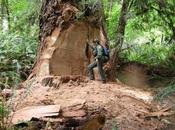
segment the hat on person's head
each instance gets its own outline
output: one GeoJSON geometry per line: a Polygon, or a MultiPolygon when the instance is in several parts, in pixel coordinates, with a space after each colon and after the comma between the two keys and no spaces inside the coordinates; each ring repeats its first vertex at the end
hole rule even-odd
{"type": "Polygon", "coordinates": [[[100,44],[100,41],[97,39],[96,39],[93,41],[97,43],[100,44]]]}

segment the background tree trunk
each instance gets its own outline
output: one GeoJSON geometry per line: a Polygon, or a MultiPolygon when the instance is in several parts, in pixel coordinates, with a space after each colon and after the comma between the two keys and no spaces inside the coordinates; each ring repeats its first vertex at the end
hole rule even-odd
{"type": "Polygon", "coordinates": [[[57,76],[62,75],[87,75],[87,66],[91,58],[90,51],[87,46],[86,42],[87,40],[91,41],[97,38],[102,41],[102,44],[106,43],[106,37],[104,34],[103,26],[102,9],[101,3],[97,2],[92,5],[93,8],[90,8],[88,4],[74,1],[70,0],[44,0],[42,6],[40,18],[40,46],[39,44],[37,63],[34,68],[33,73],[38,76],[55,75],[57,76]]]}
{"type": "Polygon", "coordinates": [[[116,71],[117,67],[118,55],[123,43],[124,39],[125,32],[125,28],[127,24],[127,15],[129,8],[129,2],[130,4],[129,0],[123,0],[121,11],[119,19],[117,31],[116,42],[116,46],[113,54],[110,61],[110,67],[111,65],[108,75],[109,75],[109,79],[113,81],[115,81],[116,77],[116,73],[117,73],[116,71]]]}
{"type": "Polygon", "coordinates": [[[1,27],[4,32],[8,31],[9,29],[10,31],[10,16],[9,1],[7,0],[1,0],[0,3],[0,7],[1,11],[0,15],[1,13],[0,19],[1,27]]]}

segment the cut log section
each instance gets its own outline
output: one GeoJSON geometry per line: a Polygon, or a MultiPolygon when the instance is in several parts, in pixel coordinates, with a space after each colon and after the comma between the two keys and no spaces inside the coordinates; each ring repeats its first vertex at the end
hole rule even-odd
{"type": "Polygon", "coordinates": [[[60,112],[60,105],[49,105],[47,106],[35,106],[27,107],[16,112],[12,114],[12,124],[17,124],[23,122],[27,122],[31,120],[33,118],[38,118],[38,119],[43,117],[58,116],[60,112]]]}
{"type": "Polygon", "coordinates": [[[165,108],[155,112],[148,113],[147,116],[144,117],[147,118],[155,117],[159,118],[163,116],[170,116],[175,115],[175,111],[171,111],[171,108],[167,107],[169,108],[165,108]]]}
{"type": "Polygon", "coordinates": [[[23,109],[19,110],[13,114],[12,115],[12,124],[16,126],[20,126],[25,123],[28,125],[25,126],[30,127],[30,126],[39,128],[36,126],[42,122],[44,123],[43,129],[47,129],[48,125],[50,122],[54,124],[54,129],[62,130],[63,128],[67,130],[70,129],[74,128],[80,130],[97,130],[102,128],[105,123],[105,116],[102,114],[101,113],[102,109],[96,110],[86,110],[85,106],[81,104],[80,105],[76,104],[78,105],[73,105],[62,108],[58,105],[40,106],[35,106],[27,107],[23,109]],[[28,124],[28,122],[30,122],[29,125],[28,124]]]}

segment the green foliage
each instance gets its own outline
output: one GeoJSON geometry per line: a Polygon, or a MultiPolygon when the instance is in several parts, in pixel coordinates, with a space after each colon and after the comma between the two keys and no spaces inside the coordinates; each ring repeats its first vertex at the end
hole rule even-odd
{"type": "Polygon", "coordinates": [[[11,33],[10,34],[2,33],[0,35],[0,69],[1,67],[0,79],[2,79],[1,84],[4,84],[5,87],[9,87],[12,85],[16,85],[20,82],[21,82],[22,77],[25,78],[27,77],[29,71],[33,64],[36,53],[37,38],[34,37],[37,31],[32,33],[35,33],[33,34],[34,36],[31,36],[27,34],[23,34],[11,33]]]}
{"type": "Polygon", "coordinates": [[[0,119],[3,119],[8,113],[4,105],[5,104],[0,103],[0,119]]]}
{"type": "Polygon", "coordinates": [[[121,5],[117,2],[119,1],[113,1],[112,4],[110,0],[110,2],[107,0],[103,0],[102,3],[103,1],[103,6],[104,10],[106,23],[107,27],[108,35],[111,41],[114,41],[115,39],[116,34],[116,30],[118,22],[118,20],[120,12],[121,5]]]}
{"type": "MultiPolygon", "coordinates": [[[[38,21],[39,11],[40,5],[39,0],[34,0],[30,1],[26,0],[10,0],[9,3],[8,7],[10,11],[10,21],[7,22],[11,25],[9,29],[4,31],[0,31],[0,88],[16,86],[22,80],[26,79],[26,78],[30,72],[32,65],[33,65],[36,54],[36,50],[38,41],[38,21]]],[[[1,28],[5,28],[2,25],[1,28]]]]}
{"type": "MultiPolygon", "coordinates": [[[[145,64],[152,65],[150,66],[162,65],[167,66],[169,62],[168,59],[173,53],[173,48],[172,50],[173,45],[162,44],[158,42],[157,44],[157,42],[145,41],[145,43],[135,44],[130,48],[125,51],[124,50],[121,54],[122,58],[127,58],[127,60],[132,61],[136,61],[145,64]]],[[[143,38],[142,40],[144,40],[143,38]]]]}
{"type": "Polygon", "coordinates": [[[171,95],[175,92],[175,82],[172,83],[167,87],[157,94],[154,99],[160,101],[161,101],[171,95]]]}
{"type": "Polygon", "coordinates": [[[121,7],[118,3],[114,3],[114,4],[111,11],[110,16],[107,20],[106,18],[107,22],[108,28],[108,34],[111,40],[115,40],[116,34],[116,30],[119,16],[119,12],[121,7]]]}
{"type": "Polygon", "coordinates": [[[130,47],[121,53],[122,59],[123,58],[129,61],[134,61],[145,64],[153,66],[157,65],[166,67],[171,69],[175,69],[175,65],[174,64],[175,60],[171,58],[175,51],[175,45],[173,44],[169,44],[167,38],[167,31],[164,32],[162,27],[155,24],[150,26],[153,28],[151,28],[142,22],[143,25],[141,27],[137,17],[136,19],[138,24],[135,23],[135,19],[131,20],[132,21],[128,23],[126,30],[125,40],[125,44],[124,46],[125,48],[130,47]]]}
{"type": "MultiPolygon", "coordinates": [[[[23,32],[25,33],[29,33],[27,32],[25,31],[29,31],[31,30],[31,26],[32,26],[38,23],[38,19],[40,7],[41,6],[39,2],[38,1],[40,0],[34,0],[30,1],[26,0],[12,0],[12,2],[10,2],[10,7],[12,19],[11,22],[12,26],[11,30],[12,32],[17,31],[21,33],[23,32]]],[[[39,27],[35,26],[36,29],[39,27]]]]}
{"type": "Polygon", "coordinates": [[[118,125],[118,123],[114,120],[113,119],[112,125],[112,129],[110,130],[119,130],[118,125]]]}
{"type": "Polygon", "coordinates": [[[6,108],[3,103],[0,102],[0,129],[2,130],[6,130],[6,119],[8,115],[8,112],[6,108]]]}
{"type": "Polygon", "coordinates": [[[117,126],[113,126],[112,129],[113,130],[119,130],[117,126]]]}
{"type": "Polygon", "coordinates": [[[89,6],[93,6],[99,1],[97,0],[81,0],[80,3],[82,6],[89,5],[89,6]]]}
{"type": "Polygon", "coordinates": [[[81,19],[86,17],[87,16],[94,16],[98,15],[98,14],[100,11],[102,7],[101,6],[101,2],[98,0],[77,0],[78,7],[80,11],[79,12],[78,11],[76,15],[77,19],[81,19]]]}
{"type": "Polygon", "coordinates": [[[12,125],[11,122],[8,122],[8,118],[9,112],[7,108],[5,107],[3,103],[0,103],[0,130],[20,130],[16,128],[14,128],[10,125],[12,125]]]}
{"type": "MultiPolygon", "coordinates": [[[[174,51],[175,45],[171,44],[169,44],[169,40],[171,39],[172,35],[172,28],[171,21],[175,22],[172,13],[174,9],[170,10],[175,4],[172,0],[164,1],[165,3],[159,3],[158,1],[144,0],[134,0],[126,17],[128,20],[127,25],[125,31],[125,40],[123,45],[121,49],[125,51],[121,51],[120,56],[126,61],[134,61],[145,64],[150,65],[159,65],[163,66],[168,67],[171,69],[175,69],[175,60],[171,57],[174,55],[175,49],[174,51]],[[160,4],[161,4],[162,7],[160,7],[160,4]]],[[[103,0],[104,5],[107,24],[107,28],[109,37],[110,39],[111,47],[113,47],[113,43],[115,43],[119,15],[120,15],[121,3],[117,1],[113,1],[112,7],[111,4],[108,0],[103,0]],[[111,6],[112,8],[110,9],[111,6]]]]}

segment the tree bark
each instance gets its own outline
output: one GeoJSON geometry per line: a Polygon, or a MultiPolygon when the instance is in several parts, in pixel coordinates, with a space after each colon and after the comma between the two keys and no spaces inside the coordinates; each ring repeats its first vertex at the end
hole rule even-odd
{"type": "Polygon", "coordinates": [[[11,26],[10,21],[10,13],[9,6],[9,2],[10,1],[6,0],[6,4],[4,5],[6,5],[6,9],[8,22],[8,28],[10,31],[11,26]]]}
{"type": "Polygon", "coordinates": [[[114,52],[110,61],[110,69],[108,73],[109,73],[108,75],[110,80],[114,81],[116,80],[117,66],[119,52],[122,46],[124,39],[125,32],[125,28],[127,24],[127,15],[129,8],[129,0],[123,0],[121,11],[119,19],[117,31],[116,42],[116,46],[114,52]]]}
{"type": "Polygon", "coordinates": [[[102,8],[101,3],[97,2],[92,4],[95,4],[91,7],[97,7],[95,8],[89,8],[90,5],[84,4],[83,6],[78,2],[70,0],[46,0],[43,1],[40,18],[40,37],[39,35],[40,42],[38,52],[37,62],[33,70],[33,74],[39,76],[54,75],[58,76],[63,75],[87,75],[87,66],[92,58],[92,55],[86,55],[90,53],[90,51],[87,47],[86,41],[88,40],[91,41],[97,38],[104,44],[106,43],[106,38],[105,33],[103,27],[102,8]]]}
{"type": "Polygon", "coordinates": [[[2,31],[3,29],[5,33],[6,31],[10,30],[10,14],[9,5],[9,1],[7,0],[3,0],[0,2],[1,6],[0,4],[1,8],[0,6],[1,10],[1,15],[2,15],[0,19],[2,21],[0,21],[2,26],[1,29],[2,27],[2,31]],[[5,22],[6,22],[8,23],[4,23],[5,22]],[[7,24],[7,26],[5,25],[7,24]]]}

